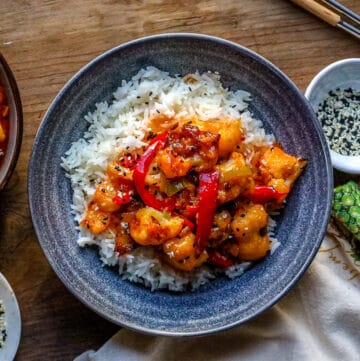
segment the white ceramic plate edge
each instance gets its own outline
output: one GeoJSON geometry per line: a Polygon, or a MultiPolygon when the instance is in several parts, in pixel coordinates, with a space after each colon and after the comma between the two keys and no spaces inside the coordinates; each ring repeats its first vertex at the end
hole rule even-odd
{"type": "Polygon", "coordinates": [[[1,272],[0,275],[0,298],[3,302],[5,309],[5,317],[7,336],[4,346],[0,350],[0,361],[12,361],[16,355],[20,340],[21,332],[21,317],[19,308],[17,300],[15,294],[10,285],[1,272]]]}

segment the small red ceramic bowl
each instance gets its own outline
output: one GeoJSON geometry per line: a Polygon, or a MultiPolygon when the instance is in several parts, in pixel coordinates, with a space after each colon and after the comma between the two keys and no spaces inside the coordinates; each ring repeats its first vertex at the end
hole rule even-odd
{"type": "Polygon", "coordinates": [[[17,161],[20,150],[22,139],[23,118],[21,100],[15,78],[10,68],[2,54],[0,52],[0,85],[5,88],[5,91],[9,108],[9,115],[8,119],[9,123],[9,130],[6,150],[4,155],[2,155],[3,159],[0,160],[0,191],[4,188],[14,169],[17,161]]]}

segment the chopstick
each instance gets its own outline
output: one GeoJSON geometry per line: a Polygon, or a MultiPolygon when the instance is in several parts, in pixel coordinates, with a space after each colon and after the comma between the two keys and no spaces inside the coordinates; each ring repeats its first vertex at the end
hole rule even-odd
{"type": "MultiPolygon", "coordinates": [[[[358,39],[360,39],[360,29],[354,26],[348,22],[344,21],[339,14],[313,0],[290,0],[294,3],[306,10],[310,12],[314,15],[320,18],[331,25],[340,28],[345,31],[352,35],[358,39]]],[[[356,15],[355,20],[358,15],[352,12],[348,9],[337,3],[336,1],[326,0],[326,2],[330,2],[336,3],[346,10],[348,14],[352,14],[356,15]]],[[[344,11],[338,10],[345,14],[344,9],[344,11]]],[[[349,18],[351,17],[346,14],[349,18]]],[[[334,7],[336,5],[331,5],[334,7]]],[[[356,21],[353,22],[357,23],[356,21]]],[[[360,27],[360,21],[359,24],[360,27]]]]}
{"type": "Polygon", "coordinates": [[[322,2],[332,7],[339,12],[345,15],[360,27],[360,16],[343,5],[337,1],[335,0],[322,0],[322,2]]]}

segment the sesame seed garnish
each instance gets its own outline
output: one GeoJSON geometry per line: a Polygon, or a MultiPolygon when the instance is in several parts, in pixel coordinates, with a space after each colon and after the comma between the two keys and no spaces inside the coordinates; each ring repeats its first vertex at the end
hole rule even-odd
{"type": "Polygon", "coordinates": [[[345,155],[360,155],[360,144],[359,140],[360,128],[360,92],[351,88],[345,89],[340,89],[338,88],[329,92],[328,95],[319,106],[316,114],[322,126],[330,148],[336,152],[345,155]]]}

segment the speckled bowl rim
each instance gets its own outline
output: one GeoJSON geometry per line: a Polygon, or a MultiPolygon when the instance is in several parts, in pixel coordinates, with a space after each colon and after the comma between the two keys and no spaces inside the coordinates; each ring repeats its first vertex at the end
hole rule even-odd
{"type": "MultiPolygon", "coordinates": [[[[329,147],[330,155],[333,166],[337,169],[343,172],[351,174],[360,174],[360,156],[348,156],[340,154],[334,151],[329,147]]],[[[360,58],[350,58],[346,59],[343,59],[330,64],[320,71],[312,80],[308,86],[305,92],[305,97],[309,100],[311,95],[315,92],[318,85],[319,81],[335,70],[340,68],[344,65],[354,63],[359,64],[360,69],[360,58]]],[[[359,74],[359,82],[360,80],[360,72],[359,74]]]]}
{"type": "Polygon", "coordinates": [[[5,356],[10,357],[8,360],[13,360],[15,357],[20,343],[21,335],[21,314],[18,302],[15,293],[12,288],[5,276],[0,272],[0,289],[4,294],[0,294],[0,298],[3,301],[5,309],[5,320],[7,323],[6,327],[7,333],[7,338],[5,341],[4,348],[0,350],[0,356],[6,352],[5,356]]]}
{"type": "Polygon", "coordinates": [[[15,168],[20,152],[22,142],[23,126],[23,116],[21,98],[15,78],[9,66],[1,52],[0,54],[0,71],[8,84],[3,84],[3,85],[7,91],[7,95],[10,107],[10,116],[9,121],[11,122],[10,127],[10,138],[8,141],[8,146],[4,161],[3,161],[0,172],[0,193],[9,180],[15,168]]]}
{"type": "MultiPolygon", "coordinates": [[[[209,35],[194,33],[164,33],[139,38],[129,41],[110,49],[95,58],[83,67],[67,82],[54,99],[44,116],[36,135],[33,150],[41,140],[39,136],[45,127],[47,118],[52,112],[55,107],[57,102],[67,90],[70,87],[90,68],[94,66],[104,58],[123,49],[149,41],[170,38],[193,39],[211,41],[239,51],[260,63],[268,68],[278,76],[283,79],[302,101],[305,108],[311,116],[325,156],[325,165],[327,174],[332,174],[332,168],[329,154],[325,139],[320,125],[317,121],[313,110],[310,104],[301,92],[296,86],[287,76],[268,60],[249,49],[236,43],[217,37],[209,35]]],[[[68,285],[58,268],[58,265],[53,261],[45,247],[39,242],[50,264],[57,275],[63,283],[73,295],[94,312],[109,321],[123,327],[145,334],[162,336],[183,337],[203,336],[210,335],[236,327],[258,316],[278,302],[296,283],[301,277],[309,266],[317,253],[324,236],[330,216],[333,185],[333,177],[329,176],[327,184],[327,210],[323,216],[323,221],[319,230],[318,237],[312,240],[313,244],[312,250],[298,272],[288,284],[270,301],[258,309],[256,313],[222,326],[216,326],[210,329],[190,332],[170,331],[149,328],[130,322],[119,322],[116,318],[109,315],[93,306],[80,292],[68,285]]],[[[34,209],[30,199],[32,191],[32,180],[30,176],[28,178],[28,187],[30,206],[30,212],[33,219],[36,215],[36,209],[34,209]]],[[[33,221],[36,234],[40,239],[41,231],[36,222],[33,221]]],[[[34,151],[32,152],[29,163],[29,174],[34,160],[34,151]]]]}

